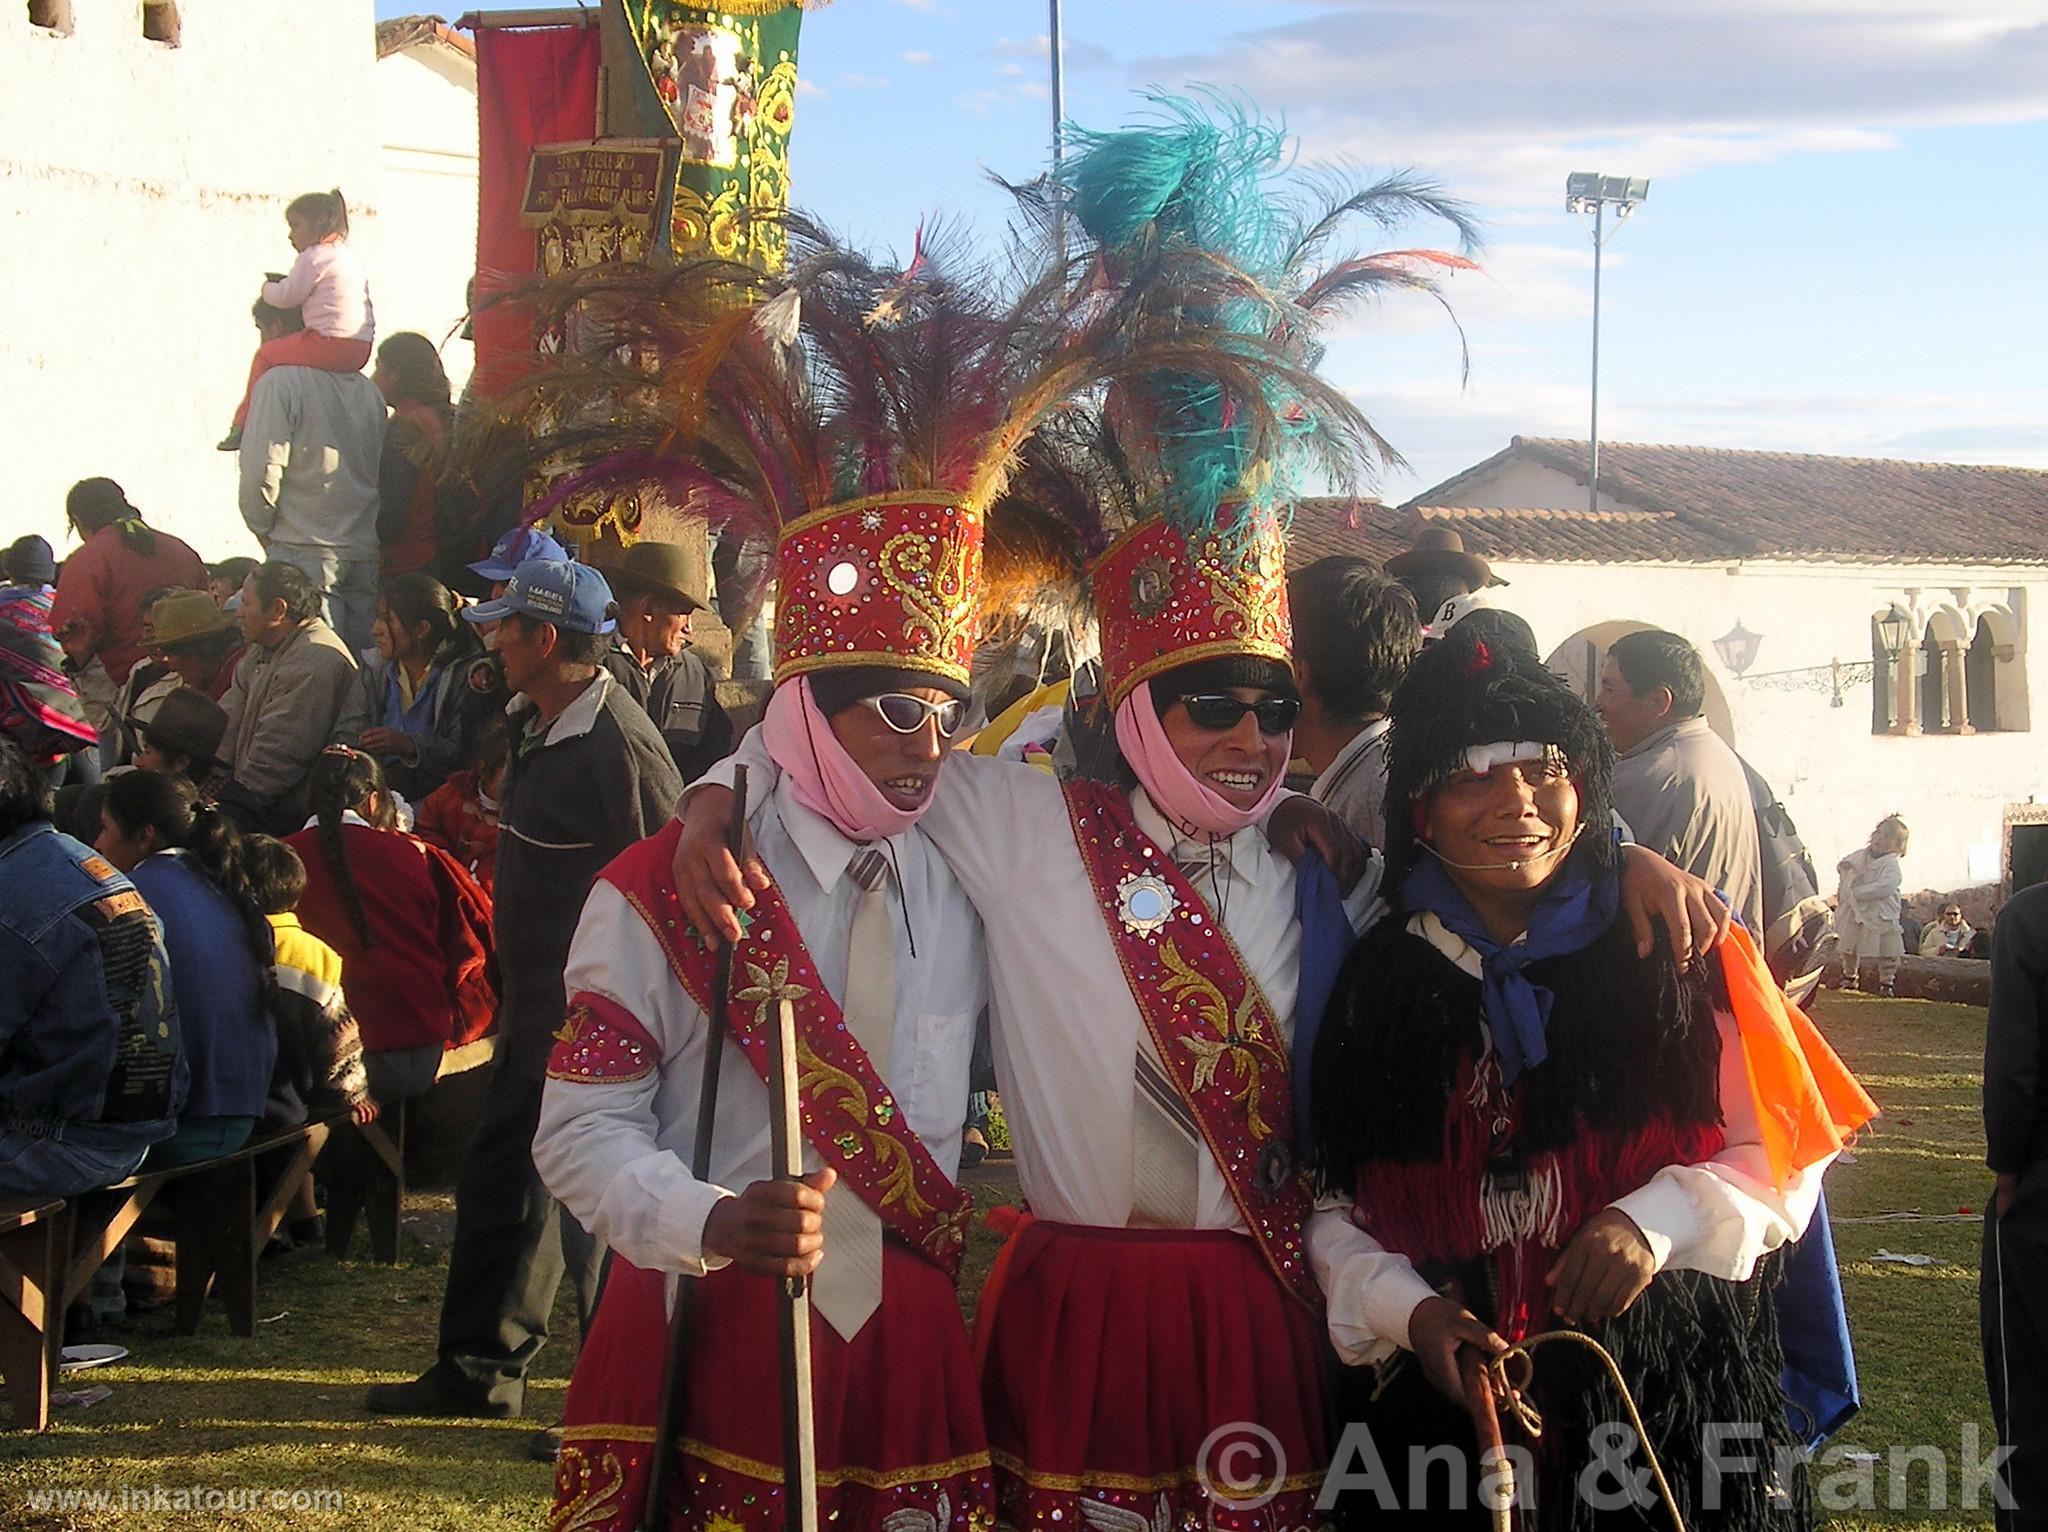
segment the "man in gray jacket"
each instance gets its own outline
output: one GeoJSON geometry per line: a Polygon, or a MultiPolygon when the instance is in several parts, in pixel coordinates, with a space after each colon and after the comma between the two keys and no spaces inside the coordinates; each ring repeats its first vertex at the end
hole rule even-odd
{"type": "Polygon", "coordinates": [[[1712,730],[1702,715],[1706,683],[1698,652],[1678,634],[1652,629],[1622,636],[1610,647],[1594,701],[1617,754],[1612,801],[1635,840],[1722,891],[1752,934],[1761,939],[1765,931],[1760,838],[1751,790],[1741,760],[1712,730]]]}
{"type": "MultiPolygon", "coordinates": [[[[366,375],[291,366],[272,369],[256,382],[240,444],[240,510],[269,559],[289,562],[305,572],[326,600],[326,616],[354,655],[371,646],[379,565],[378,482],[387,422],[386,406],[375,384],[366,375]]],[[[300,328],[297,311],[277,310],[259,301],[254,312],[265,341],[300,328]]]]}
{"type": "Polygon", "coordinates": [[[320,592],[300,567],[274,558],[250,573],[244,584],[238,618],[248,646],[222,704],[228,720],[222,750],[234,783],[223,803],[249,828],[288,833],[301,827],[305,817],[305,786],[315,760],[329,743],[354,743],[369,718],[354,657],[320,615],[320,592]]]}

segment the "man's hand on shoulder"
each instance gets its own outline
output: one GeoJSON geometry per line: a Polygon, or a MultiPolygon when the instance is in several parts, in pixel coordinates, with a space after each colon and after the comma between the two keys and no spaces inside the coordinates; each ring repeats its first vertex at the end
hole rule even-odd
{"type": "Polygon", "coordinates": [[[1292,863],[1298,864],[1310,848],[1318,852],[1334,874],[1341,890],[1348,894],[1357,884],[1369,865],[1370,850],[1336,813],[1307,794],[1290,794],[1278,800],[1264,827],[1270,844],[1292,863]]]}
{"type": "Polygon", "coordinates": [[[736,796],[723,786],[699,784],[686,795],[680,808],[683,826],[673,854],[672,869],[681,909],[693,928],[711,942],[738,941],[742,933],[739,914],[755,905],[754,890],[765,890],[771,883],[767,870],[753,850],[750,836],[743,842],[740,860],[736,862],[727,845],[736,796]]]}
{"type": "Polygon", "coordinates": [[[1721,944],[1732,924],[1733,912],[1708,883],[1641,845],[1632,844],[1621,847],[1621,907],[1637,939],[1638,956],[1647,958],[1654,947],[1654,922],[1662,920],[1668,930],[1674,954],[1683,970],[1721,944]]]}

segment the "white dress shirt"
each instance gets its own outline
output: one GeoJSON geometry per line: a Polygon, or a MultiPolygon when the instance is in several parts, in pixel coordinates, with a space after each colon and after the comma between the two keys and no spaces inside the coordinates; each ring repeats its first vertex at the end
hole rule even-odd
{"type": "MultiPolygon", "coordinates": [[[[1130,1224],[1134,1197],[1135,1081],[1140,1038],[1149,1038],[1083,864],[1059,781],[1034,767],[953,751],[948,752],[921,827],[944,856],[986,921],[995,1060],[1023,1192],[1035,1215],[1058,1222],[1117,1228],[1130,1224]]],[[[1195,865],[1189,876],[1224,926],[1291,1041],[1301,939],[1294,904],[1294,871],[1255,825],[1210,846],[1178,835],[1140,789],[1131,794],[1137,823],[1175,861],[1195,865]]],[[[1248,1232],[1214,1156],[1200,1143],[1196,1228],[1248,1232]]],[[[694,785],[730,786],[732,764],[773,771],[757,737],[751,733],[737,754],[694,785]]],[[[1377,910],[1377,856],[1345,904],[1356,930],[1377,910]]]]}
{"type": "MultiPolygon", "coordinates": [[[[602,1083],[548,1079],[534,1149],[535,1164],[550,1190],[593,1235],[641,1268],[698,1276],[726,1263],[702,1251],[704,1221],[716,1202],[771,1174],[768,1088],[735,1042],[723,1051],[709,1181],[699,1183],[689,1171],[709,1028],[707,1016],[673,976],[658,940],[615,887],[600,880],[585,905],[565,971],[566,989],[604,995],[638,1019],[660,1047],[660,1068],[638,1080],[602,1083]]],[[[895,934],[896,1014],[888,1084],[909,1123],[947,1176],[957,1175],[975,1027],[988,992],[979,918],[932,842],[915,828],[878,844],[892,855],[888,899],[895,934]]],[[[859,887],[847,869],[860,847],[778,785],[755,795],[747,815],[756,847],[772,873],[823,982],[835,1001],[843,1000],[852,920],[859,887]]],[[[806,1147],[807,1172],[822,1162],[806,1147]]],[[[855,1195],[847,1186],[828,1195],[855,1195]]]]}
{"type": "MultiPolygon", "coordinates": [[[[1735,1018],[1720,1012],[1721,1051],[1719,1094],[1726,1129],[1722,1150],[1701,1164],[1665,1166],[1643,1186],[1611,1203],[1637,1223],[1659,1270],[1692,1270],[1733,1281],[1747,1280],[1765,1254],[1802,1235],[1814,1214],[1830,1157],[1791,1175],[1785,1192],[1775,1188],[1748,1082],[1735,1018]]],[[[1325,1199],[1311,1223],[1309,1255],[1327,1299],[1329,1332],[1339,1354],[1346,1363],[1375,1363],[1410,1345],[1409,1322],[1417,1305],[1436,1294],[1404,1256],[1392,1253],[1352,1223],[1348,1201],[1325,1199]]],[[[1480,954],[1428,914],[1411,916],[1407,929],[1426,938],[1471,977],[1481,976],[1480,954]]]]}

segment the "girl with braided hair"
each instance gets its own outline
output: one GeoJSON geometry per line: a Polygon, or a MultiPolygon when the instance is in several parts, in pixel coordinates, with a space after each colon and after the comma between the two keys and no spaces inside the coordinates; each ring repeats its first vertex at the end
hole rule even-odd
{"type": "Polygon", "coordinates": [[[244,1145],[263,1112],[278,1048],[272,1005],[275,993],[271,928],[250,887],[242,835],[187,779],[151,769],[118,774],[105,785],[97,850],[130,878],[161,921],[183,1046],[191,1069],[191,1086],[175,1135],[153,1148],[145,1164],[162,1169],[230,1153],[244,1145]]]}
{"type": "Polygon", "coordinates": [[[490,1029],[498,998],[490,898],[449,854],[395,828],[394,803],[383,769],[373,755],[337,744],[316,760],[309,783],[313,820],[285,840],[306,866],[307,884],[298,908],[302,925],[340,953],[348,979],[349,1000],[361,1030],[372,1096],[380,1106],[422,1094],[433,1084],[445,1050],[473,1042],[490,1029]]]}

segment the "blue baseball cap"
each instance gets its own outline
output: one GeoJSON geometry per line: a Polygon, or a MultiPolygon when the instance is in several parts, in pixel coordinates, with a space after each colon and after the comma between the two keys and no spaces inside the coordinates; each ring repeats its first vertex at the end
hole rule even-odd
{"type": "Polygon", "coordinates": [[[465,607],[461,615],[472,623],[498,622],[515,613],[553,624],[562,631],[602,635],[611,633],[616,627],[617,606],[605,577],[592,566],[560,559],[533,559],[517,567],[502,598],[465,607]]]}
{"type": "Polygon", "coordinates": [[[567,548],[546,533],[530,527],[516,527],[498,540],[487,558],[467,566],[471,572],[493,582],[510,580],[520,565],[533,560],[563,561],[569,558],[567,548]]]}

